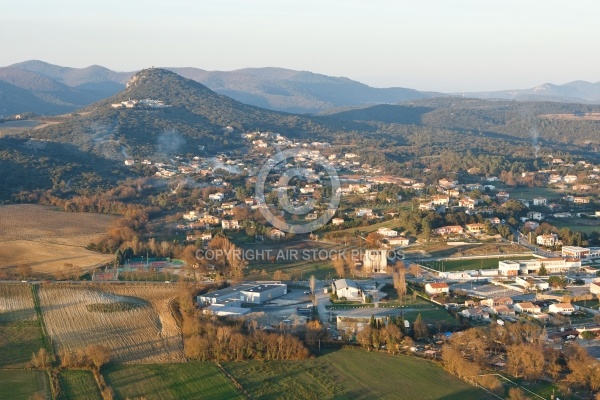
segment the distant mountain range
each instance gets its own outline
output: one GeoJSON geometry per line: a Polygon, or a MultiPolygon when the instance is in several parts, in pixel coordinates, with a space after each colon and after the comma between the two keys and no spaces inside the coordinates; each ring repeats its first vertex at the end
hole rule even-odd
{"type": "MultiPolygon", "coordinates": [[[[600,104],[600,83],[577,81],[561,85],[546,84],[530,89],[452,94],[433,92],[424,92],[406,88],[376,88],[342,77],[333,77],[305,71],[298,71],[280,68],[249,68],[232,71],[208,71],[196,68],[173,68],[168,69],[182,76],[199,82],[216,92],[247,104],[279,111],[295,113],[317,113],[334,109],[382,104],[393,104],[413,100],[452,96],[465,96],[473,98],[514,100],[521,101],[549,101],[600,104]]],[[[125,84],[135,72],[116,72],[101,66],[94,65],[84,68],[73,68],[54,65],[41,61],[31,60],[0,68],[0,116],[28,112],[44,115],[51,115],[70,112],[117,93],[125,88],[125,84]]]]}

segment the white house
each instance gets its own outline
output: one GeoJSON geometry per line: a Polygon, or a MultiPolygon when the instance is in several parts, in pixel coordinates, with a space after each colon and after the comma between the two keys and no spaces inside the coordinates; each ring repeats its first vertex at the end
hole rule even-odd
{"type": "Polygon", "coordinates": [[[444,282],[435,282],[431,283],[427,283],[425,286],[425,291],[430,295],[449,293],[449,286],[444,282]]]}
{"type": "Polygon", "coordinates": [[[537,197],[533,199],[533,205],[536,206],[545,206],[547,203],[547,198],[537,197]]]}
{"type": "Polygon", "coordinates": [[[385,237],[394,237],[398,236],[398,232],[395,230],[394,230],[387,228],[383,227],[385,228],[379,228],[377,231],[377,233],[385,237]]]}
{"type": "Polygon", "coordinates": [[[388,254],[387,250],[376,250],[372,249],[370,250],[366,250],[363,255],[363,268],[365,272],[372,273],[387,273],[388,254]]]}
{"type": "Polygon", "coordinates": [[[344,297],[349,300],[360,300],[362,297],[362,291],[355,282],[349,279],[339,279],[333,282],[332,288],[334,292],[340,298],[344,297]]]}
{"type": "Polygon", "coordinates": [[[209,194],[209,200],[216,201],[222,201],[224,197],[223,193],[219,193],[221,192],[217,193],[209,194]]]}
{"type": "Polygon", "coordinates": [[[549,233],[551,234],[546,234],[540,235],[536,237],[536,243],[539,245],[547,247],[553,247],[560,244],[560,241],[557,234],[555,233],[549,233]]]}
{"type": "Polygon", "coordinates": [[[514,308],[516,312],[523,313],[535,314],[541,312],[541,308],[538,306],[530,302],[521,302],[523,303],[518,303],[514,304],[514,308]]]}
{"type": "Polygon", "coordinates": [[[240,227],[238,220],[223,220],[221,221],[222,225],[222,229],[226,230],[230,230],[239,229],[240,227]]]}
{"type": "Polygon", "coordinates": [[[398,246],[407,246],[409,243],[409,239],[401,236],[396,236],[398,237],[388,238],[387,241],[388,245],[393,247],[398,246]]]}
{"type": "Polygon", "coordinates": [[[333,218],[331,221],[331,222],[334,226],[343,225],[344,223],[344,219],[342,218],[333,218]]]}
{"type": "Polygon", "coordinates": [[[556,304],[551,304],[549,307],[549,312],[553,313],[557,313],[564,314],[568,315],[575,311],[575,308],[569,303],[558,303],[556,304]]]}

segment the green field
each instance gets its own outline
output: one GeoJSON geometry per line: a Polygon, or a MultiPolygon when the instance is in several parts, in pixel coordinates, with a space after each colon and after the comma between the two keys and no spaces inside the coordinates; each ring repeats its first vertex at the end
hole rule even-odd
{"type": "Polygon", "coordinates": [[[50,393],[48,378],[45,372],[41,371],[23,370],[0,370],[0,400],[28,400],[38,393],[47,399],[51,398],[50,393]]]}
{"type": "Polygon", "coordinates": [[[433,261],[429,262],[425,261],[422,265],[438,271],[455,271],[468,270],[491,269],[497,269],[499,261],[506,260],[525,260],[535,258],[529,254],[525,254],[517,257],[500,257],[481,259],[453,260],[433,261]]]}
{"type": "Polygon", "coordinates": [[[114,389],[117,399],[137,398],[166,400],[170,399],[177,400],[213,399],[217,400],[224,399],[243,399],[242,395],[221,371],[213,363],[187,363],[185,364],[159,364],[137,365],[123,365],[111,366],[104,370],[103,374],[108,385],[114,389]]]}
{"type": "Polygon", "coordinates": [[[522,187],[518,188],[510,188],[506,189],[510,194],[510,199],[522,199],[531,200],[537,197],[543,197],[549,199],[563,197],[561,191],[549,188],[541,187],[537,187],[529,188],[522,187]]]}
{"type": "Polygon", "coordinates": [[[64,370],[59,373],[59,380],[61,391],[60,399],[69,400],[67,399],[98,400],[103,400],[93,375],[91,371],[79,370],[64,370]]]}
{"type": "Polygon", "coordinates": [[[564,219],[555,219],[550,223],[560,229],[566,227],[574,231],[579,231],[584,233],[589,234],[594,231],[600,231],[600,219],[594,219],[572,218],[568,218],[564,219]]]}
{"type": "Polygon", "coordinates": [[[428,361],[407,356],[394,356],[383,353],[377,353],[358,350],[337,350],[316,358],[304,361],[260,362],[255,361],[235,363],[228,363],[224,366],[242,385],[254,399],[418,399],[487,399],[486,393],[476,389],[448,374],[438,366],[428,361]]]}

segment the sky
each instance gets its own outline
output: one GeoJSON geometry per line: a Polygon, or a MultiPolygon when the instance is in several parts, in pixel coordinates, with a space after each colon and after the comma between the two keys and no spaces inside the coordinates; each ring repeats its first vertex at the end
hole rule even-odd
{"type": "Polygon", "coordinates": [[[0,0],[0,67],[34,58],[62,66],[81,67],[97,64],[117,71],[134,71],[151,66],[186,67],[226,71],[250,67],[280,67],[348,78],[376,87],[407,87],[425,91],[462,92],[530,88],[547,82],[561,84],[576,80],[600,82],[600,54],[598,50],[600,1],[476,0],[175,0],[90,0],[0,0]]]}

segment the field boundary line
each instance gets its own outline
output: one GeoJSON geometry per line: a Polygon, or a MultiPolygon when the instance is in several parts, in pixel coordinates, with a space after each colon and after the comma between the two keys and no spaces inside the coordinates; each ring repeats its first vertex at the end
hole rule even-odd
{"type": "Polygon", "coordinates": [[[39,284],[31,284],[31,290],[35,309],[39,324],[42,337],[42,341],[46,350],[48,350],[54,359],[55,357],[54,348],[52,342],[52,340],[48,334],[45,324],[38,294],[38,290],[39,284]]]}
{"type": "Polygon", "coordinates": [[[247,399],[251,400],[252,398],[251,396],[235,378],[225,370],[225,368],[217,361],[214,362],[221,371],[233,384],[247,399]]]}

